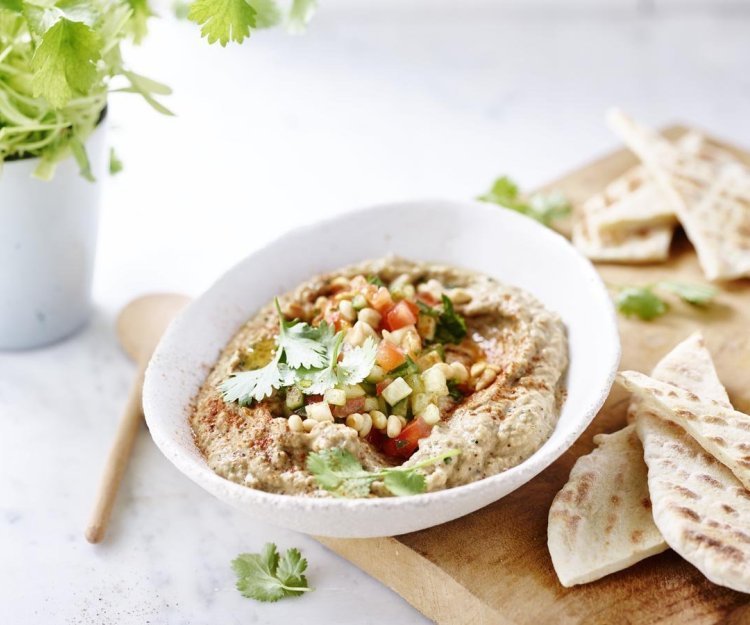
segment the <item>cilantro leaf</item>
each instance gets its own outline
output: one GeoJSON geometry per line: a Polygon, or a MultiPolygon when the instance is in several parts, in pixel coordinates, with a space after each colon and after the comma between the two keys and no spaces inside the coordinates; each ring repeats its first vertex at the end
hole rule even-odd
{"type": "Polygon", "coordinates": [[[282,372],[279,366],[278,358],[274,358],[270,363],[259,369],[234,373],[218,387],[222,393],[224,401],[230,403],[235,401],[242,405],[250,405],[253,401],[260,401],[272,394],[274,389],[280,388],[282,381],[282,372]]]}
{"type": "Polygon", "coordinates": [[[59,108],[63,106],[75,95],[87,93],[97,79],[96,63],[101,57],[102,39],[92,28],[81,22],[76,22],[63,17],[45,32],[38,47],[34,53],[31,63],[33,72],[32,88],[35,97],[43,96],[53,107],[59,108]]]}
{"type": "Polygon", "coordinates": [[[0,9],[4,9],[16,13],[22,13],[23,9],[23,4],[22,0],[0,0],[0,9]]]}
{"type": "Polygon", "coordinates": [[[694,284],[675,281],[660,281],[656,286],[661,289],[673,293],[687,303],[697,306],[705,306],[709,304],[718,293],[717,289],[711,285],[701,284],[694,284]]]}
{"type": "Polygon", "coordinates": [[[201,26],[201,35],[207,38],[209,45],[218,42],[224,48],[229,41],[240,43],[250,36],[251,29],[257,28],[256,10],[245,0],[196,0],[191,6],[188,15],[189,19],[201,26]]]}
{"type": "Polygon", "coordinates": [[[321,328],[315,328],[304,322],[286,322],[282,314],[277,299],[275,303],[280,318],[280,330],[278,342],[278,349],[284,351],[287,364],[292,368],[316,368],[325,366],[326,345],[321,340],[322,332],[321,328]]]}
{"type": "Polygon", "coordinates": [[[386,474],[383,480],[386,487],[392,493],[397,496],[404,496],[422,493],[426,491],[426,481],[424,475],[416,471],[391,471],[386,474]]]}
{"type": "Polygon", "coordinates": [[[115,175],[123,170],[123,163],[118,157],[113,147],[110,150],[109,169],[110,175],[115,175]]]}
{"type": "Polygon", "coordinates": [[[289,13],[287,21],[287,27],[290,32],[298,33],[303,32],[313,15],[317,6],[317,0],[293,0],[289,13]]]}
{"type": "Polygon", "coordinates": [[[374,366],[377,352],[377,345],[372,337],[368,337],[362,346],[358,346],[345,353],[343,359],[338,365],[338,377],[339,383],[346,385],[351,385],[356,384],[362,381],[367,377],[374,366]]]}
{"type": "Polygon", "coordinates": [[[560,193],[551,193],[547,194],[537,193],[526,199],[521,196],[518,185],[505,175],[496,179],[489,191],[477,198],[481,201],[493,203],[520,213],[532,218],[546,226],[550,226],[556,220],[570,214],[571,206],[568,200],[560,193]]]}
{"type": "Polygon", "coordinates": [[[256,12],[256,28],[269,28],[278,24],[282,18],[282,14],[280,9],[275,0],[246,0],[256,12]]]}
{"type": "Polygon", "coordinates": [[[380,277],[374,274],[367,277],[367,282],[374,285],[379,287],[383,287],[385,286],[384,282],[380,279],[380,277]]]}
{"type": "Polygon", "coordinates": [[[137,44],[141,42],[147,33],[147,22],[148,18],[154,15],[150,8],[147,0],[126,0],[132,12],[129,25],[133,37],[133,41],[137,44]]]}
{"type": "Polygon", "coordinates": [[[307,566],[307,562],[301,556],[300,552],[296,549],[291,549],[280,559],[275,543],[267,543],[260,554],[243,553],[230,563],[238,578],[236,586],[243,596],[265,602],[274,602],[288,596],[298,596],[311,590],[303,573],[307,566]]]}
{"type": "Polygon", "coordinates": [[[643,320],[652,320],[666,313],[668,309],[668,305],[657,295],[653,291],[650,287],[626,287],[619,291],[615,297],[615,303],[618,311],[627,316],[636,316],[643,320]]]}
{"type": "Polygon", "coordinates": [[[307,469],[315,478],[320,487],[338,496],[351,497],[365,497],[370,494],[371,484],[377,480],[383,480],[383,484],[393,495],[402,496],[417,494],[425,492],[426,486],[425,476],[418,472],[418,469],[449,459],[459,454],[459,450],[452,450],[425,460],[411,467],[390,467],[374,472],[365,471],[357,458],[345,449],[334,448],[308,454],[307,469]]]}
{"type": "Polygon", "coordinates": [[[546,226],[551,226],[553,222],[570,214],[572,209],[570,202],[560,192],[555,192],[547,194],[536,193],[531,196],[527,205],[527,210],[524,214],[531,217],[546,226]]]}
{"type": "MultiPolygon", "coordinates": [[[[308,565],[307,560],[303,558],[299,550],[295,548],[290,548],[280,557],[277,572],[279,578],[286,587],[307,587],[308,583],[304,573],[308,565]]],[[[288,591],[289,595],[296,596],[300,595],[304,591],[298,590],[288,591]]]]}
{"type": "Polygon", "coordinates": [[[364,470],[358,459],[352,453],[340,448],[333,448],[314,453],[308,454],[306,465],[309,472],[314,475],[320,487],[339,496],[358,497],[363,497],[370,493],[370,484],[376,477],[364,470]]]}
{"type": "Polygon", "coordinates": [[[466,323],[463,317],[455,312],[452,301],[444,293],[442,296],[443,309],[439,316],[434,338],[441,343],[459,343],[467,334],[467,328],[466,323]]]}

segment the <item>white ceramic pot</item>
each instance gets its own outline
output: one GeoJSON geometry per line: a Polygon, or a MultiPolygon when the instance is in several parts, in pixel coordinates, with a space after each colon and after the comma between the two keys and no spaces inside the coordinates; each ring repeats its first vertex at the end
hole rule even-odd
{"type": "Polygon", "coordinates": [[[51,181],[41,181],[31,176],[39,161],[34,158],[5,162],[0,177],[0,349],[21,349],[42,346],[68,336],[86,323],[91,310],[91,288],[94,266],[101,184],[107,173],[106,118],[99,125],[85,143],[96,182],[90,182],[81,177],[75,160],[71,157],[60,163],[51,181]]]}

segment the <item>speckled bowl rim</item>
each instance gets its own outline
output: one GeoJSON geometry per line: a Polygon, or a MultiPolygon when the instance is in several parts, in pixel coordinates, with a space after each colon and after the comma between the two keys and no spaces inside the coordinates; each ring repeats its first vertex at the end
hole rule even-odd
{"type": "MultiPolygon", "coordinates": [[[[243,272],[250,258],[287,239],[312,233],[322,227],[335,225],[339,220],[398,206],[406,210],[423,205],[447,205],[480,212],[503,210],[480,202],[461,202],[426,199],[369,206],[326,219],[300,226],[283,234],[242,260],[222,276],[202,295],[191,303],[171,324],[162,338],[147,369],[144,387],[144,412],[153,440],[165,456],[182,472],[216,496],[234,504],[243,500],[274,509],[295,509],[300,513],[335,509],[342,512],[353,510],[379,510],[408,515],[409,511],[462,499],[471,499],[473,494],[503,482],[516,482],[514,486],[494,500],[499,499],[528,482],[548,467],[571,447],[592,421],[608,396],[619,365],[621,349],[615,310],[605,284],[589,260],[581,254],[561,235],[511,211],[503,211],[506,220],[522,230],[532,229],[542,243],[554,246],[565,246],[576,257],[582,276],[590,283],[592,300],[606,317],[603,321],[607,328],[607,345],[610,349],[609,366],[602,384],[590,390],[590,397],[577,422],[553,448],[549,445],[551,437],[538,450],[522,463],[503,472],[468,484],[435,492],[403,497],[362,499],[317,498],[305,496],[276,494],[253,489],[227,480],[214,473],[205,463],[199,464],[184,450],[158,416],[158,396],[162,362],[172,343],[190,327],[192,311],[212,296],[225,283],[235,281],[238,273],[243,272]]],[[[363,531],[362,536],[388,535],[363,531]]],[[[462,516],[478,509],[474,508],[451,518],[462,516]]],[[[247,311],[248,318],[254,311],[247,311]]],[[[194,363],[200,367],[206,363],[194,363]]],[[[335,532],[329,535],[343,535],[335,532]]]]}

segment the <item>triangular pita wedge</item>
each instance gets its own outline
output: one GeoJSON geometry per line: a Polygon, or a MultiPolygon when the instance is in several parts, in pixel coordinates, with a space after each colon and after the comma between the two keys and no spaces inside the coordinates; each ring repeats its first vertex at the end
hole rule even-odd
{"type": "Polygon", "coordinates": [[[618,379],[628,390],[637,395],[647,408],[678,424],[708,452],[730,469],[744,486],[750,488],[750,416],[727,407],[724,403],[701,397],[692,392],[633,371],[626,371],[618,374],[618,379]]]}
{"type": "Polygon", "coordinates": [[[660,186],[653,181],[643,167],[639,165],[629,170],[609,184],[603,191],[589,199],[583,206],[584,215],[588,222],[589,228],[601,236],[604,240],[621,238],[630,232],[639,232],[645,229],[660,226],[674,226],[676,222],[674,211],[668,198],[665,198],[660,186]]]}
{"type": "Polygon", "coordinates": [[[750,171],[738,161],[726,161],[680,149],[653,131],[638,124],[618,110],[607,115],[610,126],[638,156],[668,198],[696,251],[703,271],[708,279],[729,279],[750,275],[750,171]]]}
{"type": "MultiPolygon", "coordinates": [[[[653,517],[660,531],[671,547],[700,570],[711,581],[745,592],[750,591],[750,537],[747,530],[750,525],[750,494],[726,467],[704,451],[683,429],[644,407],[642,403],[635,408],[637,430],[643,444],[648,471],[648,483],[653,509],[653,517]]],[[[696,333],[680,344],[662,359],[653,372],[654,377],[713,400],[727,408],[731,408],[726,392],[719,380],[701,336],[696,333]]]]}
{"type": "Polygon", "coordinates": [[[572,231],[572,240],[575,247],[586,256],[594,261],[618,263],[641,263],[662,262],[668,258],[674,228],[666,226],[647,229],[641,232],[630,232],[621,239],[615,239],[603,240],[595,230],[589,230],[587,222],[582,219],[574,219],[572,231]]]}
{"type": "Polygon", "coordinates": [[[549,513],[548,530],[548,546],[554,567],[561,584],[567,587],[592,581],[628,567],[645,558],[668,549],[652,518],[642,447],[633,425],[611,434],[600,434],[593,438],[597,448],[587,455],[579,458],[571,471],[568,482],[554,499],[549,513]]]}
{"type": "MultiPolygon", "coordinates": [[[[677,221],[672,203],[644,166],[639,164],[631,169],[608,185],[603,192],[591,198],[591,209],[585,210],[589,202],[584,204],[585,217],[589,220],[589,228],[598,233],[606,240],[608,236],[621,237],[628,231],[642,231],[646,228],[675,225],[677,221]]],[[[711,144],[704,135],[691,130],[673,143],[677,148],[697,157],[720,164],[736,161],[735,157],[727,151],[711,144]]]]}

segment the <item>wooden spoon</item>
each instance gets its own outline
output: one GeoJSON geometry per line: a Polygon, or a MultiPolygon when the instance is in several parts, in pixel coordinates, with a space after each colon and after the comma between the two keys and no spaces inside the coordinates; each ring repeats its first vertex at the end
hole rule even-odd
{"type": "Polygon", "coordinates": [[[117,335],[122,348],[138,365],[137,374],[127,400],[125,409],[120,419],[114,441],[109,453],[91,517],[85,532],[86,539],[92,543],[99,543],[104,537],[118,489],[128,462],[143,414],[141,401],[144,373],[149,360],[161,336],[170,322],[189,301],[187,296],[176,294],[150,294],[131,301],[121,312],[117,321],[117,335]]]}

